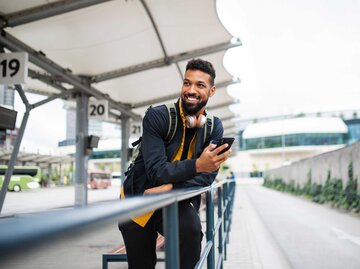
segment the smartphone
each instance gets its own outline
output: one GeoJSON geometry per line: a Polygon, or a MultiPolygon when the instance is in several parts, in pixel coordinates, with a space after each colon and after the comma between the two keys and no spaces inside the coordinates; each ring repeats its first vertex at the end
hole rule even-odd
{"type": "Polygon", "coordinates": [[[224,137],[222,138],[218,141],[211,141],[211,143],[216,144],[216,148],[217,148],[222,145],[224,144],[228,144],[228,148],[227,146],[225,149],[218,153],[218,155],[220,155],[227,151],[228,150],[229,150],[233,143],[235,139],[234,137],[224,137]]]}

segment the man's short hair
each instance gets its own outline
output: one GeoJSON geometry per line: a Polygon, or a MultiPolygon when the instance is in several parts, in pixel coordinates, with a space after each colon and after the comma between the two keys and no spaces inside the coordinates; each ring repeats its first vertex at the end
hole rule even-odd
{"type": "Polygon", "coordinates": [[[199,70],[206,73],[210,75],[210,83],[212,87],[214,84],[215,79],[216,75],[215,70],[213,66],[210,62],[200,59],[193,59],[189,61],[186,66],[186,71],[190,69],[191,70],[199,70]]]}

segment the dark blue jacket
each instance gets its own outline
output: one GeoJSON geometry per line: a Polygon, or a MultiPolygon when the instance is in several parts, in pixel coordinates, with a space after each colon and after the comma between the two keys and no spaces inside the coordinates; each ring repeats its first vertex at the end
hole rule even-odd
{"type": "Polygon", "coordinates": [[[198,186],[206,186],[211,185],[217,175],[217,171],[210,173],[196,173],[195,163],[196,159],[200,156],[204,148],[208,146],[211,140],[220,140],[223,135],[223,127],[219,118],[214,117],[214,122],[213,131],[210,138],[204,145],[203,140],[204,132],[202,128],[197,129],[197,136],[195,149],[195,153],[192,159],[183,160],[172,163],[171,158],[177,151],[181,142],[183,131],[183,126],[179,112],[179,104],[176,103],[178,114],[178,126],[174,137],[168,145],[165,140],[169,127],[169,118],[168,111],[165,105],[150,108],[147,112],[143,120],[143,128],[142,143],[139,154],[127,175],[124,184],[124,189],[125,195],[131,195],[142,194],[144,190],[153,187],[168,183],[173,183],[175,188],[198,186]]]}

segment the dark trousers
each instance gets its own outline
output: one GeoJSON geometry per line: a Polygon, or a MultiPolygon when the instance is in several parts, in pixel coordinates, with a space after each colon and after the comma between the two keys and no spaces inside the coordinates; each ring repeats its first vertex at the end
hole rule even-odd
{"type": "MultiPolygon", "coordinates": [[[[162,216],[162,210],[157,210],[150,219],[144,228],[131,221],[124,224],[120,224],[119,228],[122,233],[127,252],[129,269],[151,269],[155,268],[156,262],[156,246],[157,234],[158,232],[163,235],[162,216]]],[[[201,230],[201,225],[198,213],[189,201],[183,201],[178,203],[179,221],[180,258],[180,269],[193,269],[200,257],[201,249],[201,243],[203,234],[201,230]]]]}

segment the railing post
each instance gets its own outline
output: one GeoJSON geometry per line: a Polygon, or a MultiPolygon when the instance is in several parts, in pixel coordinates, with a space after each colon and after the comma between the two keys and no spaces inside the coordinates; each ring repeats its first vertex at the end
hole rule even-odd
{"type": "MultiPolygon", "coordinates": [[[[207,192],[206,193],[206,220],[207,218],[206,227],[206,235],[207,241],[210,241],[214,243],[214,209],[213,192],[213,188],[212,188],[207,192]]],[[[207,268],[210,269],[214,269],[215,267],[215,261],[214,244],[213,244],[207,258],[207,268]]]]}
{"type": "Polygon", "coordinates": [[[103,254],[102,263],[102,269],[108,269],[108,262],[105,258],[103,254]]]}
{"type": "Polygon", "coordinates": [[[222,190],[223,186],[222,186],[217,189],[217,193],[218,197],[217,196],[218,202],[218,218],[221,222],[218,232],[219,233],[218,240],[219,258],[221,259],[220,264],[220,269],[224,268],[223,267],[223,259],[224,261],[223,252],[223,225],[224,221],[223,214],[223,206],[222,208],[223,203],[222,190]]]}
{"type": "Polygon", "coordinates": [[[231,226],[232,216],[233,207],[235,191],[235,181],[228,181],[226,184],[227,194],[226,201],[227,199],[226,206],[226,235],[225,254],[226,252],[226,246],[229,242],[229,235],[231,226]]]}
{"type": "Polygon", "coordinates": [[[165,240],[165,261],[166,269],[180,269],[179,246],[179,235],[178,212],[178,204],[179,203],[175,202],[163,208],[163,225],[165,240]]]}
{"type": "Polygon", "coordinates": [[[228,202],[228,182],[227,182],[223,185],[224,189],[223,194],[223,199],[225,207],[224,220],[224,235],[226,240],[224,246],[224,259],[227,260],[227,243],[228,225],[228,209],[229,211],[228,202]]]}
{"type": "Polygon", "coordinates": [[[232,182],[229,182],[230,189],[229,194],[229,213],[228,217],[229,221],[229,227],[228,232],[230,232],[231,225],[232,219],[233,209],[235,193],[235,181],[230,181],[232,182]]]}

